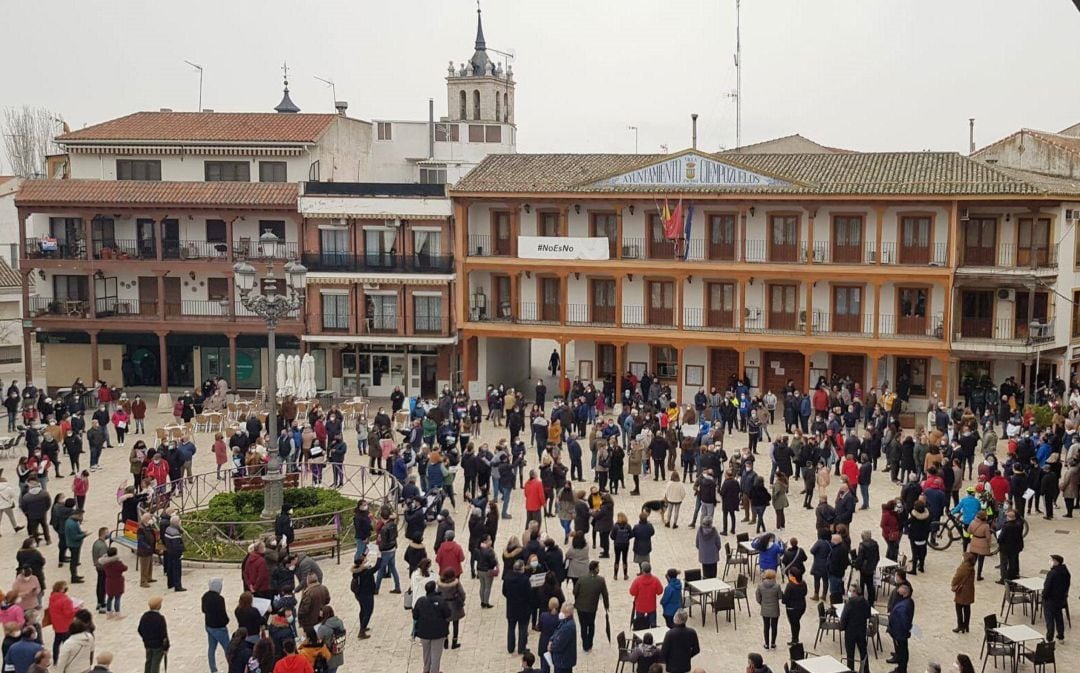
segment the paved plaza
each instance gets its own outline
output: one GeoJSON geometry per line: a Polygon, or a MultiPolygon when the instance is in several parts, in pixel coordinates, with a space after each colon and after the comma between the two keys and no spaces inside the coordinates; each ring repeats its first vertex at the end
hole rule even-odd
{"type": "MultiPolygon", "coordinates": [[[[912,578],[916,608],[910,672],[921,673],[927,661],[940,661],[947,672],[957,652],[967,652],[978,662],[983,615],[999,612],[1003,588],[993,582],[997,572],[988,564],[986,581],[977,584],[970,634],[953,634],[954,612],[949,583],[960,556],[959,544],[942,553],[930,550],[926,573],[912,578]]],[[[401,596],[388,593],[393,587],[385,582],[377,599],[370,640],[357,640],[357,604],[349,590],[348,553],[340,566],[329,559],[320,559],[335,608],[350,633],[342,671],[420,671],[420,644],[410,639],[411,617],[403,608],[401,596]]],[[[211,578],[222,577],[230,615],[241,589],[239,567],[184,567],[185,593],[165,593],[163,612],[168,621],[173,647],[169,654],[168,671],[183,673],[208,670],[200,598],[211,578]]],[[[444,673],[473,672],[510,673],[520,671],[519,656],[506,654],[504,604],[496,579],[493,610],[479,609],[479,583],[463,576],[467,598],[461,636],[462,647],[443,655],[444,673]]],[[[741,611],[737,625],[720,620],[718,631],[710,614],[704,627],[697,609],[690,623],[699,631],[702,652],[693,662],[709,673],[743,673],[747,651],[762,652],[775,673],[782,671],[789,635],[786,621],[781,619],[777,651],[762,651],[762,627],[756,603],[750,617],[741,611]]],[[[122,609],[128,618],[113,622],[97,617],[97,647],[115,652],[114,672],[142,671],[143,649],[135,629],[149,597],[166,589],[159,566],[154,575],[162,579],[151,589],[139,589],[133,554],[124,548],[120,554],[129,567],[122,609]]],[[[1072,568],[1080,568],[1076,521],[1059,518],[1051,522],[1035,517],[1021,562],[1021,576],[1039,575],[1047,569],[1049,553],[1061,553],[1072,568]]],[[[126,448],[105,449],[102,459],[104,469],[92,474],[84,527],[92,533],[100,526],[114,526],[118,509],[114,496],[118,487],[129,480],[126,448]]],[[[611,595],[611,644],[604,638],[602,616],[598,616],[598,642],[592,653],[580,653],[575,671],[586,673],[614,671],[617,655],[614,636],[630,626],[629,581],[612,580],[609,560],[601,564],[611,595]]],[[[693,500],[684,505],[678,530],[664,528],[657,514],[651,518],[657,530],[651,562],[659,577],[669,568],[698,568],[693,529],[688,527],[693,500]]],[[[851,529],[853,539],[864,529],[871,530],[885,552],[878,525],[880,503],[899,492],[886,475],[876,471],[871,489],[871,509],[857,512],[851,529]]],[[[795,535],[806,549],[814,540],[813,512],[801,508],[801,482],[793,480],[784,539],[795,535]]],[[[630,497],[628,487],[615,497],[616,509],[635,516],[644,501],[662,497],[664,483],[644,478],[640,496],[630,497]]],[[[803,619],[802,641],[817,653],[841,657],[839,642],[827,637],[817,648],[811,648],[816,630],[816,606],[811,602],[803,619]]],[[[502,521],[495,547],[500,553],[510,534],[521,535],[525,519],[522,494],[518,490],[513,497],[513,521],[502,521]]],[[[0,562],[12,575],[15,552],[23,535],[13,535],[5,522],[0,543],[0,562]]],[[[197,439],[196,472],[213,471],[212,435],[201,434],[197,439]]],[[[57,568],[55,544],[42,550],[48,560],[46,582],[67,578],[68,571],[57,568]]],[[[94,605],[93,570],[85,568],[87,583],[73,586],[71,594],[94,605]]],[[[1072,630],[1057,656],[1067,672],[1071,657],[1080,653],[1072,630]]],[[[70,493],[72,477],[49,481],[50,494],[70,493]]],[[[171,420],[167,412],[157,412],[148,421],[146,439],[153,438],[152,428],[171,420]]],[[[493,442],[506,432],[486,425],[476,442],[493,442]]],[[[883,633],[887,653],[871,661],[872,672],[892,669],[883,659],[892,647],[883,633]]],[[[459,497],[454,515],[460,532],[466,528],[467,512],[459,497]]],[[[349,463],[358,463],[354,432],[348,431],[349,463]]],[[[0,460],[8,479],[14,479],[15,459],[0,460]]],[[[557,519],[548,519],[545,526],[562,542],[557,519]]],[[[740,434],[727,442],[728,452],[742,446],[740,434]]],[[[424,544],[433,542],[434,528],[430,525],[424,544]]],[[[89,540],[83,550],[83,563],[89,562],[89,540]]],[[[537,634],[531,633],[530,645],[535,650],[537,634]]],[[[767,523],[774,524],[772,511],[766,512],[767,523]]],[[[46,630],[46,643],[52,643],[51,629],[46,630]]],[[[399,556],[398,568],[403,573],[406,565],[399,556]]],[[[906,537],[900,551],[909,553],[906,537]]],[[[740,531],[754,531],[740,522],[740,531]]],[[[226,670],[219,652],[219,670],[226,670]]],[[[836,493],[836,479],[829,494],[836,493]]]]}

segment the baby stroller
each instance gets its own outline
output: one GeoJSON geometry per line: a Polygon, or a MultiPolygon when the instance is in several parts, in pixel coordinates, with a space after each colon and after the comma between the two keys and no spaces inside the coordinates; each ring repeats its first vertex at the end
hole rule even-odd
{"type": "Polygon", "coordinates": [[[425,521],[429,523],[435,521],[443,508],[443,503],[445,499],[445,494],[441,488],[432,488],[424,496],[424,507],[425,521]]]}

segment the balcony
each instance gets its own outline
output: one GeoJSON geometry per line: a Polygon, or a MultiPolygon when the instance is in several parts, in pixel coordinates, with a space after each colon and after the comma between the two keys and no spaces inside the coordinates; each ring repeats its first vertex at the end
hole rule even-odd
{"type": "Polygon", "coordinates": [[[700,308],[684,308],[683,326],[686,330],[693,330],[727,332],[738,332],[739,328],[735,319],[734,311],[711,311],[700,308]]]}
{"type": "Polygon", "coordinates": [[[24,254],[26,259],[86,259],[86,245],[84,240],[80,239],[70,240],[48,237],[27,237],[24,241],[24,254]]]}
{"type": "Polygon", "coordinates": [[[945,266],[947,259],[947,243],[935,243],[924,246],[899,246],[894,242],[882,242],[882,263],[915,266],[945,266]]]}
{"type": "Polygon", "coordinates": [[[961,317],[955,329],[953,343],[954,349],[973,352],[1018,353],[1028,353],[1048,347],[1053,347],[1055,326],[1053,318],[1046,322],[1034,321],[1030,325],[1007,318],[1001,319],[966,318],[961,317]]]}
{"type": "Polygon", "coordinates": [[[435,336],[444,337],[451,336],[450,322],[447,316],[428,314],[406,316],[390,313],[369,315],[360,319],[358,329],[354,331],[351,326],[354,316],[349,313],[340,313],[326,314],[319,312],[309,312],[307,316],[308,331],[312,334],[378,336],[402,336],[408,334],[419,336],[435,336]]]}
{"type": "Polygon", "coordinates": [[[567,323],[577,325],[605,325],[609,326],[615,324],[616,307],[612,306],[599,306],[584,304],[569,304],[567,307],[567,323]]]}
{"type": "Polygon", "coordinates": [[[518,322],[528,324],[559,324],[561,321],[561,308],[560,304],[528,302],[519,302],[519,309],[517,314],[518,322]]]}
{"type": "Polygon", "coordinates": [[[46,317],[57,318],[85,318],[89,316],[90,303],[88,299],[59,299],[44,297],[29,297],[28,312],[31,318],[42,318],[46,317]]]}
{"type": "Polygon", "coordinates": [[[813,323],[811,327],[811,333],[816,335],[827,334],[842,336],[872,336],[874,318],[873,314],[851,315],[841,315],[815,311],[813,323]]]}
{"type": "Polygon", "coordinates": [[[454,260],[452,255],[412,255],[386,254],[354,255],[347,253],[326,252],[301,255],[302,263],[311,271],[317,271],[339,273],[397,273],[448,274],[454,272],[454,260]]]}
{"type": "Polygon", "coordinates": [[[1010,275],[1022,274],[1034,270],[1053,270],[1057,268],[1059,245],[1047,247],[1019,247],[1014,244],[1006,243],[991,248],[982,246],[961,248],[960,270],[967,270],[989,268],[1014,273],[1010,275]]]}
{"type": "MultiPolygon", "coordinates": [[[[162,255],[164,259],[177,260],[226,260],[229,253],[229,244],[223,241],[187,240],[167,240],[163,241],[162,255]]],[[[245,245],[234,244],[234,253],[239,256],[247,256],[253,249],[249,243],[245,242],[245,245]]],[[[284,243],[279,243],[279,247],[285,248],[290,244],[284,243]]],[[[295,243],[293,243],[294,249],[295,254],[295,243]]]]}
{"type": "Polygon", "coordinates": [[[938,313],[932,316],[896,316],[882,313],[879,317],[879,337],[884,338],[912,339],[929,338],[939,340],[944,339],[943,314],[938,313]]]}
{"type": "Polygon", "coordinates": [[[671,328],[675,327],[675,313],[672,307],[652,307],[623,305],[622,310],[622,323],[624,327],[639,328],[652,328],[656,327],[671,328]]]}

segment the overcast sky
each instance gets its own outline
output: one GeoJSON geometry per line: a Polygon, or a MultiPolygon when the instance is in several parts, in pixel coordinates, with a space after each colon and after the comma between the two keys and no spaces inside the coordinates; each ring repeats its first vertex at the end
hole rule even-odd
{"type": "MultiPolygon", "coordinates": [[[[198,75],[183,60],[205,66],[203,106],[220,111],[270,111],[281,97],[281,61],[288,59],[293,100],[306,112],[332,111],[332,92],[314,76],[335,80],[337,97],[349,101],[351,115],[362,118],[426,119],[428,97],[435,97],[437,115],[446,114],[445,74],[448,60],[459,63],[471,57],[476,19],[474,0],[187,0],[178,3],[137,0],[42,0],[4,3],[0,37],[6,63],[0,105],[46,105],[77,128],[139,110],[193,110],[197,107],[198,75]]],[[[742,0],[743,143],[797,132],[828,145],[864,150],[967,150],[967,119],[976,117],[976,144],[983,145],[1022,126],[1056,131],[1080,120],[1080,14],[1070,0],[742,0]]],[[[689,146],[689,113],[700,113],[700,148],[735,146],[735,105],[726,95],[734,89],[735,0],[483,0],[484,26],[489,46],[515,52],[519,151],[633,152],[631,125],[639,126],[642,153],[689,146]]]]}

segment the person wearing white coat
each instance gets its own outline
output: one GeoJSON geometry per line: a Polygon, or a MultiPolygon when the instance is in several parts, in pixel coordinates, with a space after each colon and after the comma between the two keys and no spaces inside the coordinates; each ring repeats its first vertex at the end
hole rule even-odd
{"type": "Polygon", "coordinates": [[[54,669],[55,673],[83,673],[93,667],[94,663],[93,658],[95,639],[87,624],[76,618],[71,625],[68,638],[62,643],[54,669]]]}
{"type": "Polygon", "coordinates": [[[8,482],[6,478],[0,476],[0,526],[2,526],[2,517],[6,515],[10,522],[16,533],[23,529],[23,526],[18,526],[14,513],[17,497],[17,492],[14,486],[8,482]]]}

